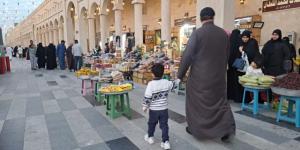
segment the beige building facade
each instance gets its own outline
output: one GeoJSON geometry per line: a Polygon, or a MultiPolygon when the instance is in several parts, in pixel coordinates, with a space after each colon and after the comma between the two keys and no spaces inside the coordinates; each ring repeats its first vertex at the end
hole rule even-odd
{"type": "Polygon", "coordinates": [[[186,39],[180,37],[188,35],[187,31],[192,31],[193,28],[201,26],[199,19],[199,12],[203,7],[210,6],[216,10],[216,24],[229,31],[235,28],[235,18],[243,18],[251,16],[259,16],[261,22],[265,22],[263,28],[256,31],[259,37],[260,45],[263,45],[270,37],[273,29],[277,28],[282,29],[284,35],[293,35],[293,41],[297,48],[300,48],[300,42],[296,35],[300,33],[300,27],[297,20],[300,16],[300,7],[274,11],[266,12],[262,12],[263,0],[244,0],[243,5],[240,0],[45,0],[33,13],[15,27],[7,32],[6,37],[6,44],[12,46],[18,45],[27,46],[30,40],[47,45],[50,43],[57,44],[62,40],[66,41],[67,45],[71,44],[76,39],[78,39],[86,53],[97,45],[101,45],[103,47],[105,43],[112,39],[111,35],[123,37],[124,33],[134,33],[135,41],[135,45],[151,42],[151,36],[153,36],[152,45],[155,45],[158,38],[164,41],[171,42],[174,37],[179,38],[180,43],[184,43],[186,39]],[[149,39],[148,33],[151,35],[149,39]]]}

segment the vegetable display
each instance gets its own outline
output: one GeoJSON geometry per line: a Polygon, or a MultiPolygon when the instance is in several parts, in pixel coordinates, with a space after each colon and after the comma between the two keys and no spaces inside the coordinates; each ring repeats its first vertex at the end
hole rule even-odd
{"type": "Polygon", "coordinates": [[[262,88],[267,88],[271,87],[271,85],[276,81],[272,78],[274,77],[268,76],[263,76],[257,77],[259,76],[244,75],[239,77],[239,81],[242,85],[247,86],[262,88]]]}
{"type": "Polygon", "coordinates": [[[272,86],[282,88],[293,90],[300,90],[300,75],[296,73],[290,73],[285,76],[281,78],[277,78],[275,82],[272,86]]]}

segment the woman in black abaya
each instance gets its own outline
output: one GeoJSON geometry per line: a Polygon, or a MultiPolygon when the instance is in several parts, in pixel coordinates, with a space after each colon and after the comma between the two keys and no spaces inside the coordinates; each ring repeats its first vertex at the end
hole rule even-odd
{"type": "Polygon", "coordinates": [[[241,39],[240,30],[236,29],[232,31],[230,38],[230,52],[228,64],[227,79],[227,95],[228,99],[233,100],[236,102],[240,102],[242,97],[242,93],[240,93],[238,79],[238,72],[236,68],[232,67],[233,64],[236,59],[241,57],[241,54],[239,50],[239,47],[241,43],[241,39]]]}
{"type": "Polygon", "coordinates": [[[281,30],[277,29],[273,31],[271,40],[268,41],[264,46],[262,50],[262,51],[264,58],[264,72],[266,75],[277,76],[287,73],[287,69],[286,71],[284,67],[286,61],[290,60],[290,52],[288,47],[282,40],[282,34],[281,30]]]}
{"type": "Polygon", "coordinates": [[[54,45],[53,44],[49,44],[48,48],[47,49],[47,68],[48,70],[52,70],[56,68],[57,67],[56,56],[56,49],[54,45]]]}
{"type": "Polygon", "coordinates": [[[41,68],[45,68],[46,58],[45,60],[46,51],[42,44],[43,43],[39,43],[37,49],[36,55],[38,60],[37,59],[38,67],[41,68]]]}

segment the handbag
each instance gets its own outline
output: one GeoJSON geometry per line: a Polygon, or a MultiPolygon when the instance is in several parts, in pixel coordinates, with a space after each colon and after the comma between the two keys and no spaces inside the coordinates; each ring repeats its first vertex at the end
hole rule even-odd
{"type": "Polygon", "coordinates": [[[239,70],[243,70],[246,64],[246,61],[242,58],[239,58],[235,59],[235,60],[232,66],[233,67],[239,70]]]}

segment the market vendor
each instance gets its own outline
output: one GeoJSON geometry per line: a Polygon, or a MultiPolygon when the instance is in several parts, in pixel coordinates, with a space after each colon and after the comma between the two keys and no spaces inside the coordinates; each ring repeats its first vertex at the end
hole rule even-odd
{"type": "Polygon", "coordinates": [[[229,38],[225,31],[215,25],[213,21],[214,19],[215,13],[213,9],[209,7],[202,9],[200,15],[201,17],[202,27],[193,32],[190,38],[186,49],[183,54],[178,73],[178,78],[182,80],[190,67],[190,74],[187,82],[186,99],[186,118],[188,126],[186,129],[188,133],[201,140],[218,138],[227,143],[235,133],[235,121],[227,97],[226,75],[229,50],[229,38]]]}

